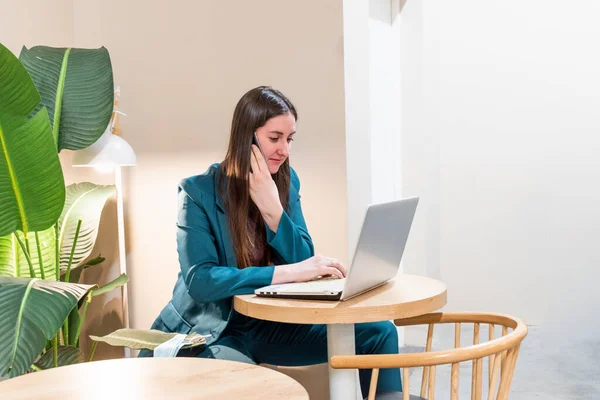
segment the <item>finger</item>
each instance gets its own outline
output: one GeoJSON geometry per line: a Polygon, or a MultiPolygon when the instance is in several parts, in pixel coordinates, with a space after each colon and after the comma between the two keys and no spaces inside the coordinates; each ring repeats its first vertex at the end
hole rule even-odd
{"type": "Polygon", "coordinates": [[[339,264],[334,264],[334,267],[339,270],[343,277],[347,277],[347,273],[348,273],[347,269],[341,264],[337,263],[339,264]]]}
{"type": "Polygon", "coordinates": [[[261,166],[259,162],[258,163],[257,153],[261,153],[260,152],[256,146],[257,145],[252,145],[252,153],[250,159],[251,167],[253,171],[256,171],[261,170],[261,166]]]}
{"type": "Polygon", "coordinates": [[[343,275],[345,278],[347,275],[347,270],[345,267],[340,261],[335,259],[331,259],[331,266],[339,270],[343,275]]]}
{"type": "Polygon", "coordinates": [[[325,271],[326,272],[321,275],[333,275],[341,279],[344,277],[341,271],[336,268],[332,267],[325,267],[324,269],[325,271]]]}
{"type": "Polygon", "coordinates": [[[261,150],[256,145],[252,145],[253,149],[253,152],[259,165],[261,169],[262,170],[268,170],[268,166],[265,158],[261,150]]]}

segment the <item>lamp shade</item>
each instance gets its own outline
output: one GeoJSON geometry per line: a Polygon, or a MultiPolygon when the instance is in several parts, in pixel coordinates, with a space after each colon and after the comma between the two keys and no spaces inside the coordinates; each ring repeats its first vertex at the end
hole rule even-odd
{"type": "Polygon", "coordinates": [[[72,162],[72,166],[77,167],[91,167],[96,166],[105,167],[128,166],[132,166],[136,165],[136,155],[129,143],[119,136],[112,133],[110,125],[99,139],[95,143],[88,147],[74,152],[72,162]]]}

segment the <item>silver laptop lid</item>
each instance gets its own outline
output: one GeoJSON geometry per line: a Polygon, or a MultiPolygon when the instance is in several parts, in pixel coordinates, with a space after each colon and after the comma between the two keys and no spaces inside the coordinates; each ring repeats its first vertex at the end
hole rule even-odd
{"type": "Polygon", "coordinates": [[[380,204],[370,205],[366,212],[359,238],[341,299],[347,299],[386,282],[396,276],[399,268],[419,199],[418,196],[380,204]]]}

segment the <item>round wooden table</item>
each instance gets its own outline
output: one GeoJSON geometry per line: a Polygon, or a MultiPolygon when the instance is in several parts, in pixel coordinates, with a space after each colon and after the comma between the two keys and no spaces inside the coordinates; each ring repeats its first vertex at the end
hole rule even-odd
{"type": "MultiPolygon", "coordinates": [[[[328,356],[355,354],[355,343],[354,324],[407,318],[421,315],[438,310],[446,304],[447,293],[445,284],[433,279],[415,275],[399,274],[396,278],[375,289],[345,301],[324,301],[279,299],[245,295],[234,297],[234,307],[239,313],[255,318],[269,321],[304,324],[327,324],[328,356]]],[[[345,400],[355,398],[358,383],[357,372],[350,370],[336,370],[329,368],[330,400],[345,400]]]]}
{"type": "Polygon", "coordinates": [[[287,376],[271,369],[249,364],[231,361],[196,358],[131,358],[84,363],[37,372],[0,382],[0,397],[13,400],[22,399],[56,400],[77,399],[143,399],[147,400],[160,399],[290,399],[305,400],[309,398],[307,392],[298,382],[287,376]]]}

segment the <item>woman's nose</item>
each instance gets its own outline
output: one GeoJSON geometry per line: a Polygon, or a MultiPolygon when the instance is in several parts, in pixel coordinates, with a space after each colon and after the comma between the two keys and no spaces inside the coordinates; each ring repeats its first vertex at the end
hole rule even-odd
{"type": "Polygon", "coordinates": [[[280,146],[278,150],[281,155],[288,158],[290,150],[289,147],[290,147],[288,143],[284,142],[285,143],[281,146],[280,146]]]}

